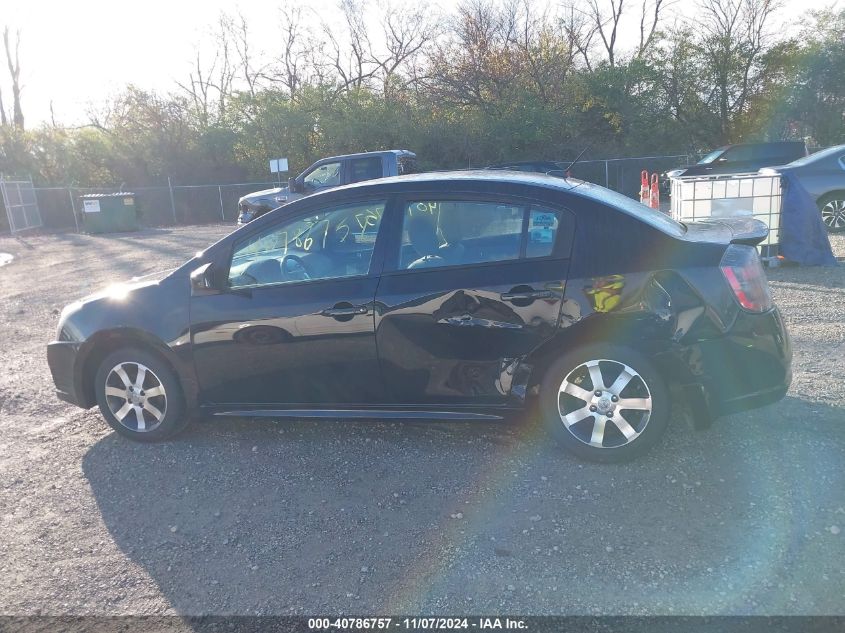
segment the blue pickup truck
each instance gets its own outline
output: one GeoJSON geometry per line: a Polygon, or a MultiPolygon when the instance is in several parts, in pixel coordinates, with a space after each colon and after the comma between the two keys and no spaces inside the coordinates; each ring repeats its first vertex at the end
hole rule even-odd
{"type": "Polygon", "coordinates": [[[387,150],[329,157],[317,161],[296,177],[290,179],[288,186],[263,190],[248,194],[240,198],[238,204],[238,224],[244,224],[278,207],[315,192],[356,182],[412,173],[416,172],[416,154],[407,150],[387,150]]]}

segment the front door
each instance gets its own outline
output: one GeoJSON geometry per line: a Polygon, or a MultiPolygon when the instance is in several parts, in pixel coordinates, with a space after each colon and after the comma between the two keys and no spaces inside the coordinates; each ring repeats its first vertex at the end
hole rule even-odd
{"type": "Polygon", "coordinates": [[[197,374],[203,404],[256,404],[292,406],[301,405],[373,404],[383,400],[383,386],[380,379],[374,335],[374,300],[381,257],[376,255],[378,234],[385,205],[385,200],[368,200],[315,209],[284,218],[271,227],[247,236],[233,247],[228,274],[228,287],[221,294],[191,297],[191,333],[197,374]]]}
{"type": "Polygon", "coordinates": [[[524,202],[504,202],[478,198],[434,198],[426,197],[405,199],[398,210],[403,214],[401,245],[389,259],[377,292],[376,337],[387,395],[396,402],[435,405],[514,405],[525,395],[513,392],[514,373],[525,356],[554,334],[558,321],[568,266],[568,256],[574,222],[570,213],[524,202]]]}

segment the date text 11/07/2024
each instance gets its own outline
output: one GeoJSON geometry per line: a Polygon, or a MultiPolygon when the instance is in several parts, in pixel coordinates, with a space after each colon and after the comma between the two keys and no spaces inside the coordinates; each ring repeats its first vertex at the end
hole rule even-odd
{"type": "Polygon", "coordinates": [[[431,617],[395,618],[381,617],[347,617],[325,618],[308,618],[308,628],[312,630],[384,630],[395,629],[415,631],[420,630],[453,630],[464,629],[493,630],[527,630],[527,623],[521,619],[490,617],[465,618],[431,617]]]}

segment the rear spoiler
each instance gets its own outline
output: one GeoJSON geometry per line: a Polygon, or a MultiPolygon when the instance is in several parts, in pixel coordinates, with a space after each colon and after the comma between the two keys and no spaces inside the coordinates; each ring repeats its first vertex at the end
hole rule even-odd
{"type": "Polygon", "coordinates": [[[762,221],[748,217],[721,217],[701,220],[686,224],[687,230],[687,238],[693,240],[727,244],[729,243],[755,246],[767,238],[769,231],[768,226],[762,221]]]}

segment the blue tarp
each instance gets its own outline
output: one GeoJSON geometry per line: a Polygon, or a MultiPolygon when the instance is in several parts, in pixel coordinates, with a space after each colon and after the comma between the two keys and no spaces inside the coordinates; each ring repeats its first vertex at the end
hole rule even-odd
{"type": "Polygon", "coordinates": [[[779,168],[782,178],[783,191],[780,233],[780,253],[785,259],[803,265],[838,266],[837,261],[833,254],[825,225],[815,201],[797,177],[787,168],[779,168]]]}

